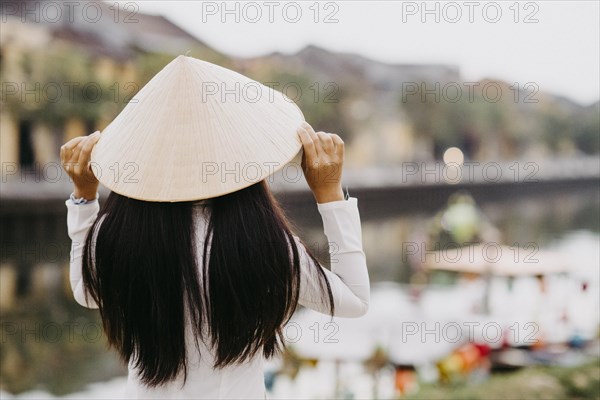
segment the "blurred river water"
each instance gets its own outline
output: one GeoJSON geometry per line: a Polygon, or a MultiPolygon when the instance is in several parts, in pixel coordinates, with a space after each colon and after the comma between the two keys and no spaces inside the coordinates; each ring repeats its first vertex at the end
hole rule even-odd
{"type": "MultiPolygon", "coordinates": [[[[4,395],[23,393],[49,393],[63,395],[80,391],[93,382],[104,382],[126,374],[126,370],[119,362],[114,352],[107,350],[97,312],[85,309],[76,304],[69,293],[68,272],[68,260],[61,256],[69,245],[64,221],[54,221],[55,228],[43,233],[41,239],[30,224],[34,219],[25,215],[18,222],[13,220],[2,228],[4,234],[16,229],[31,229],[32,242],[25,252],[19,252],[21,263],[14,263],[15,243],[3,240],[1,277],[2,287],[2,326],[0,346],[1,379],[0,388],[4,395]],[[34,243],[60,243],[53,247],[34,243]],[[41,252],[47,252],[46,257],[35,256],[41,252]]],[[[514,247],[525,247],[532,243],[542,249],[559,249],[579,271],[582,263],[588,264],[589,274],[581,279],[598,281],[600,198],[598,188],[583,183],[579,188],[540,196],[527,196],[487,202],[477,205],[488,223],[496,229],[503,243],[514,247]]],[[[435,213],[428,209],[419,211],[418,204],[406,212],[399,211],[389,215],[362,218],[363,241],[372,283],[388,281],[407,284],[415,276],[406,253],[408,244],[422,244],[435,213]]],[[[290,213],[306,242],[322,257],[327,253],[319,219],[299,217],[297,211],[291,208],[290,213]]]]}

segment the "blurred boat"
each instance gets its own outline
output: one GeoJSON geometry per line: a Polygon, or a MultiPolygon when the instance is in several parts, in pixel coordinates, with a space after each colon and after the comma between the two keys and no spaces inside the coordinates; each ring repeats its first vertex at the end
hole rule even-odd
{"type": "Polygon", "coordinates": [[[443,270],[481,275],[488,274],[502,276],[535,276],[559,273],[565,273],[569,271],[569,265],[558,252],[533,248],[527,248],[511,247],[494,243],[485,243],[455,248],[439,250],[425,253],[423,267],[430,270],[443,270]]]}

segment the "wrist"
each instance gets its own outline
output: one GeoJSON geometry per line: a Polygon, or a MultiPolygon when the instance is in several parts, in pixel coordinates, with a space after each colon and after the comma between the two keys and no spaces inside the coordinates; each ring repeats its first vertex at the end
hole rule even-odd
{"type": "Polygon", "coordinates": [[[335,188],[322,191],[316,191],[313,193],[317,203],[321,204],[331,202],[345,200],[345,197],[341,185],[335,188]]]}
{"type": "Polygon", "coordinates": [[[81,188],[75,187],[73,193],[75,198],[83,198],[89,201],[95,200],[97,196],[97,187],[95,188],[81,188]]]}

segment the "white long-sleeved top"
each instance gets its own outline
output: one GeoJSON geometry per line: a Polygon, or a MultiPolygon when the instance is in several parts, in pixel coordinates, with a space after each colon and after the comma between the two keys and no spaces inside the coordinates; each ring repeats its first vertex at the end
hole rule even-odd
{"type": "MultiPolygon", "coordinates": [[[[248,362],[216,370],[212,368],[214,359],[209,348],[200,341],[200,353],[195,348],[191,327],[186,327],[186,347],[188,351],[188,375],[184,386],[182,377],[158,388],[148,388],[140,382],[135,367],[130,363],[125,398],[193,399],[208,398],[213,399],[222,398],[255,399],[266,398],[263,371],[263,357],[259,355],[248,362]]],[[[358,317],[364,315],[368,308],[370,293],[369,279],[365,256],[362,247],[362,238],[360,220],[356,198],[317,205],[323,221],[324,231],[330,245],[331,271],[323,268],[332,289],[335,307],[335,317],[358,317]]],[[[82,256],[86,235],[97,217],[99,210],[98,200],[81,206],[75,204],[70,200],[66,200],[68,234],[72,241],[70,268],[70,280],[75,300],[80,304],[89,308],[98,308],[91,298],[86,301],[82,278],[82,256]]],[[[327,296],[323,294],[314,266],[309,265],[309,259],[306,250],[295,236],[299,247],[301,271],[300,294],[299,303],[304,306],[323,313],[328,313],[329,307],[327,296]]],[[[198,238],[204,238],[208,221],[207,214],[199,208],[195,215],[197,219],[198,238]]],[[[197,265],[202,265],[201,258],[197,265]]]]}

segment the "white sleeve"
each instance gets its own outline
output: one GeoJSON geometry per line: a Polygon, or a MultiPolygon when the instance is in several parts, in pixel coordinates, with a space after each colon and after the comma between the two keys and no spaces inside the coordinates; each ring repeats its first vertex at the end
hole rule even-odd
{"type": "MultiPolygon", "coordinates": [[[[324,232],[328,239],[331,262],[331,272],[320,265],[316,268],[322,268],[330,284],[334,301],[334,315],[340,317],[359,317],[367,313],[370,296],[370,284],[365,255],[362,248],[362,237],[360,221],[356,197],[351,199],[326,203],[317,205],[323,221],[324,232]]],[[[323,292],[315,266],[311,263],[304,247],[297,241],[300,254],[301,278],[299,304],[325,314],[329,314],[329,303],[327,293],[323,292]]]]}
{"type": "Polygon", "coordinates": [[[75,300],[81,305],[88,308],[99,308],[90,295],[89,301],[86,301],[82,276],[82,265],[83,251],[87,234],[97,217],[99,210],[99,204],[97,200],[86,204],[76,205],[70,199],[65,202],[67,209],[67,220],[68,234],[72,241],[70,260],[70,280],[71,286],[75,300]]]}

